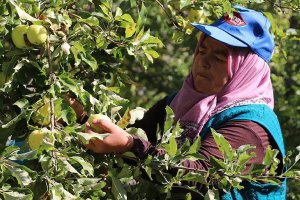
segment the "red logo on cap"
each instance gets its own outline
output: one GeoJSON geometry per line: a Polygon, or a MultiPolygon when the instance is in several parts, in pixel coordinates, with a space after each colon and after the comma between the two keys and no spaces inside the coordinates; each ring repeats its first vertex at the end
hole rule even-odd
{"type": "Polygon", "coordinates": [[[233,16],[232,18],[228,17],[230,16],[225,14],[225,21],[230,24],[236,26],[242,26],[246,25],[246,23],[243,19],[239,13],[235,12],[234,11],[233,16]]]}

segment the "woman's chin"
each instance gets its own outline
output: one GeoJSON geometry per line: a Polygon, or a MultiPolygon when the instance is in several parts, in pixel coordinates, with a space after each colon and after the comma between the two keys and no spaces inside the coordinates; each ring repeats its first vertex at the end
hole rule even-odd
{"type": "Polygon", "coordinates": [[[206,90],[208,89],[203,87],[197,86],[199,87],[196,86],[194,87],[196,91],[203,94],[208,95],[210,94],[210,91],[206,90]]]}

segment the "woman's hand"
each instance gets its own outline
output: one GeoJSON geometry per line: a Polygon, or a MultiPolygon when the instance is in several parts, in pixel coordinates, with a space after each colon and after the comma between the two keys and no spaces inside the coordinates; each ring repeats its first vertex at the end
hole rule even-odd
{"type": "MultiPolygon", "coordinates": [[[[112,122],[108,120],[102,119],[94,119],[93,122],[94,125],[99,127],[103,129],[105,133],[106,133],[110,134],[104,139],[103,140],[97,139],[90,140],[89,144],[85,145],[87,148],[97,153],[122,153],[128,151],[132,148],[133,144],[133,137],[128,133],[116,125],[112,122]]],[[[92,131],[89,123],[86,123],[86,128],[85,132],[89,133],[93,133],[93,131],[92,131]]]]}

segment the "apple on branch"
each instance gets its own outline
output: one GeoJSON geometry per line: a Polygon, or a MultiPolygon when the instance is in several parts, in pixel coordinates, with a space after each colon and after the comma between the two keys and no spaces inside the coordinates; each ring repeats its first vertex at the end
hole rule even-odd
{"type": "Polygon", "coordinates": [[[37,111],[38,112],[34,112],[33,115],[32,119],[35,124],[44,125],[42,126],[49,125],[50,123],[50,102],[47,102],[47,103],[40,107],[37,111]]]}
{"type": "Polygon", "coordinates": [[[23,49],[27,47],[26,41],[25,40],[28,28],[30,27],[26,25],[19,25],[15,27],[12,31],[12,40],[15,46],[20,49],[23,49]]]}
{"type": "Polygon", "coordinates": [[[40,45],[46,42],[48,36],[47,29],[41,25],[30,25],[27,31],[27,37],[30,43],[36,45],[40,45]]]}
{"type": "Polygon", "coordinates": [[[54,144],[54,140],[53,136],[51,137],[48,136],[52,136],[49,134],[53,134],[47,129],[44,128],[42,129],[35,130],[31,132],[28,138],[28,142],[30,149],[34,150],[38,149],[45,139],[45,142],[48,143],[54,144]]]}
{"type": "Polygon", "coordinates": [[[89,118],[88,119],[88,123],[90,124],[91,128],[94,132],[100,133],[104,133],[105,131],[101,128],[95,125],[94,126],[93,120],[98,119],[102,119],[110,121],[112,120],[107,116],[103,114],[91,114],[89,118]]]}

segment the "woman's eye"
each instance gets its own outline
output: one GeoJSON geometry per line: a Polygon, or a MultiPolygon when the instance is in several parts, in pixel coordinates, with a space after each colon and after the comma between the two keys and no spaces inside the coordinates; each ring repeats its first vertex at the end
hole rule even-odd
{"type": "Polygon", "coordinates": [[[219,55],[215,55],[215,58],[219,61],[223,61],[224,62],[228,60],[223,56],[219,55]]]}
{"type": "Polygon", "coordinates": [[[222,58],[215,57],[217,58],[215,59],[219,62],[226,62],[226,59],[222,58]]]}

